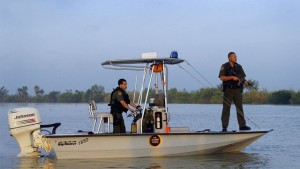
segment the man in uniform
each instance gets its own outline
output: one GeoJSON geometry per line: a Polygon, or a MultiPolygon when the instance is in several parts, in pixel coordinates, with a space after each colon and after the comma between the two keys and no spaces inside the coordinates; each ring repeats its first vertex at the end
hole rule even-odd
{"type": "Polygon", "coordinates": [[[133,114],[134,110],[127,105],[129,104],[134,108],[141,110],[143,109],[141,107],[136,105],[131,101],[130,100],[128,95],[125,91],[127,88],[127,83],[125,79],[119,79],[118,83],[118,87],[116,89],[115,88],[111,94],[111,100],[109,105],[111,106],[111,113],[113,116],[114,121],[113,124],[113,133],[126,133],[126,130],[124,121],[122,113],[124,112],[131,111],[133,114]]]}
{"type": "Polygon", "coordinates": [[[233,101],[236,107],[237,114],[237,118],[240,130],[251,130],[251,128],[247,126],[246,127],[246,122],[244,116],[242,102],[242,95],[243,85],[248,86],[248,81],[245,80],[243,81],[240,80],[245,79],[246,76],[242,67],[240,64],[236,63],[237,59],[236,53],[232,52],[231,51],[228,55],[228,59],[229,61],[221,66],[221,71],[220,69],[219,77],[223,83],[223,90],[224,94],[223,99],[223,107],[221,120],[222,122],[222,127],[223,127],[222,131],[226,132],[229,122],[230,113],[230,109],[232,101],[233,101]]]}

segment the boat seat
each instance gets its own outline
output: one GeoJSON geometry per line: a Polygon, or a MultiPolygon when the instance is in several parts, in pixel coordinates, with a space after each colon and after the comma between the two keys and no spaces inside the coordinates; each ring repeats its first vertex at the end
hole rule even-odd
{"type": "Polygon", "coordinates": [[[97,133],[111,133],[110,129],[110,125],[113,124],[113,117],[111,113],[107,112],[99,112],[95,113],[94,110],[98,109],[97,108],[96,104],[94,100],[93,100],[89,102],[89,119],[90,117],[93,122],[93,125],[92,132],[97,133]],[[96,131],[96,126],[99,119],[98,127],[96,131]]]}

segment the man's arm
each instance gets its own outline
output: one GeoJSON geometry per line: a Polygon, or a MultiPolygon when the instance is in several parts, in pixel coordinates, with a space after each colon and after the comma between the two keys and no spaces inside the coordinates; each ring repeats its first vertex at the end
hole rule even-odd
{"type": "Polygon", "coordinates": [[[120,101],[120,102],[122,106],[132,112],[134,112],[134,110],[130,108],[129,107],[125,101],[123,100],[120,101]]]}
{"type": "Polygon", "coordinates": [[[143,109],[139,106],[138,106],[131,101],[130,100],[130,105],[135,108],[139,110],[141,110],[143,109]]]}
{"type": "Polygon", "coordinates": [[[227,81],[232,80],[237,81],[240,79],[238,77],[234,76],[220,76],[220,79],[223,81],[227,81]]]}

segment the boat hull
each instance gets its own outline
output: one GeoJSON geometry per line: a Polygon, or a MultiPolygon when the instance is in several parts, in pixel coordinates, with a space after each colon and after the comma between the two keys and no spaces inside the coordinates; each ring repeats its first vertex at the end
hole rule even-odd
{"type": "Polygon", "coordinates": [[[49,135],[45,136],[50,143],[55,152],[58,159],[71,159],[94,158],[113,158],[148,157],[175,156],[186,155],[211,154],[216,153],[235,152],[241,150],[269,131],[257,131],[253,132],[200,132],[178,133],[170,133],[124,134],[63,134],[49,135]]]}

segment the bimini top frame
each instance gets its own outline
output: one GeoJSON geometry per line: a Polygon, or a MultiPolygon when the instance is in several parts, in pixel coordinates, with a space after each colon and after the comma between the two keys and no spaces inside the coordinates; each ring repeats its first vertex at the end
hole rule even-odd
{"type": "Polygon", "coordinates": [[[101,64],[102,66],[111,65],[133,64],[137,64],[154,63],[158,63],[171,64],[178,64],[184,61],[183,59],[173,58],[154,58],[152,59],[134,59],[118,60],[110,60],[106,61],[101,64]]]}
{"type": "MultiPolygon", "coordinates": [[[[148,73],[148,70],[150,70],[149,75],[149,83],[147,89],[146,95],[144,100],[145,102],[142,110],[146,110],[146,106],[148,98],[149,91],[151,86],[152,77],[154,73],[155,73],[155,77],[156,81],[155,84],[158,84],[157,72],[153,72],[155,71],[150,67],[155,64],[161,64],[162,66],[162,71],[160,71],[162,86],[163,84],[163,90],[165,98],[165,105],[166,113],[168,113],[167,88],[167,75],[168,73],[166,64],[167,65],[172,65],[181,63],[185,60],[181,59],[175,58],[155,58],[145,59],[141,58],[143,59],[137,59],[115,60],[110,60],[106,61],[101,64],[104,68],[108,69],[123,70],[127,70],[144,71],[143,79],[138,101],[138,105],[142,105],[143,92],[145,80],[148,73]]],[[[144,111],[142,114],[141,127],[142,125],[143,118],[144,116],[144,111]]],[[[158,93],[158,89],[155,89],[156,93],[158,93]]],[[[142,128],[140,130],[141,134],[142,132],[142,128]]]]}
{"type": "Polygon", "coordinates": [[[148,67],[150,63],[151,64],[160,64],[160,63],[173,65],[174,64],[178,64],[184,61],[183,59],[173,58],[152,58],[150,59],[135,59],[117,60],[108,60],[104,62],[101,64],[104,68],[108,69],[127,70],[136,70],[143,71],[145,67],[146,66],[141,66],[141,64],[146,64],[148,67]]]}

